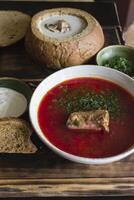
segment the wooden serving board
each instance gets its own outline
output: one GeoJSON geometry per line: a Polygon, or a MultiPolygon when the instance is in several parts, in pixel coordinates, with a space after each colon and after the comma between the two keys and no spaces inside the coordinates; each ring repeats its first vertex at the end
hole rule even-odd
{"type": "MultiPolygon", "coordinates": [[[[115,195],[134,195],[134,171],[133,169],[134,159],[133,155],[121,161],[112,164],[96,166],[90,165],[77,164],[64,159],[54,153],[45,146],[39,139],[34,132],[32,138],[39,149],[37,153],[33,155],[0,154],[0,197],[53,197],[57,197],[90,196],[115,195]]],[[[55,7],[74,7],[83,9],[94,15],[100,22],[103,27],[105,38],[105,45],[114,44],[122,44],[123,42],[121,35],[121,31],[116,10],[115,4],[111,3],[75,3],[33,2],[8,2],[0,1],[0,10],[15,10],[15,9],[23,11],[32,15],[38,11],[43,9],[55,7]]],[[[0,49],[0,76],[10,76],[23,79],[34,89],[43,78],[44,78],[55,71],[43,69],[38,65],[33,63],[25,51],[23,40],[18,43],[9,47],[3,48],[0,49]]],[[[95,59],[93,59],[88,63],[95,63],[95,59]]],[[[24,118],[28,120],[28,113],[24,118]]]]}

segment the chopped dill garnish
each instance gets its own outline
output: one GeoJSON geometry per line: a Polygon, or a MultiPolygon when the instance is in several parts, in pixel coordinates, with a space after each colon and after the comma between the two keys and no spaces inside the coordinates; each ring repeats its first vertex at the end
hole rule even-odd
{"type": "Polygon", "coordinates": [[[68,87],[63,85],[60,85],[59,88],[61,90],[65,93],[68,92],[68,87]]]}
{"type": "Polygon", "coordinates": [[[113,68],[114,69],[118,70],[125,73],[129,75],[133,75],[134,73],[134,67],[132,63],[132,62],[127,59],[123,57],[119,57],[117,56],[113,58],[105,63],[104,66],[113,68]]]}
{"type": "Polygon", "coordinates": [[[79,126],[79,122],[76,118],[73,123],[74,125],[78,127],[79,126]]]}
{"type": "Polygon", "coordinates": [[[97,93],[93,91],[89,91],[85,93],[80,94],[79,90],[77,93],[75,90],[75,96],[72,91],[72,93],[65,94],[65,97],[64,95],[60,98],[57,99],[57,103],[56,104],[61,107],[68,113],[83,111],[88,111],[100,109],[105,109],[109,111],[110,116],[114,118],[118,116],[119,116],[120,110],[120,103],[118,95],[115,91],[107,90],[104,91],[101,91],[97,93]]]}

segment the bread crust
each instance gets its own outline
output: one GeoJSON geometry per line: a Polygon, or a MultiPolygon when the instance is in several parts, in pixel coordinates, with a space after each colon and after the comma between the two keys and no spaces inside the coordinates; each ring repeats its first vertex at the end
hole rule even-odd
{"type": "Polygon", "coordinates": [[[98,22],[97,22],[95,18],[94,18],[86,12],[78,9],[66,8],[62,8],[58,9],[52,9],[40,12],[32,18],[31,26],[28,31],[25,42],[27,51],[31,55],[34,60],[39,62],[42,66],[55,69],[59,69],[70,66],[82,64],[86,62],[100,50],[104,44],[104,37],[102,29],[98,22]],[[77,16],[81,16],[86,20],[87,24],[87,28],[83,30],[80,34],[75,34],[77,35],[62,40],[62,41],[47,37],[48,36],[44,36],[35,28],[36,24],[36,21],[42,16],[46,16],[51,14],[49,13],[60,13],[58,12],[65,14],[69,13],[73,14],[77,13],[77,16]],[[93,28],[89,27],[89,26],[92,22],[93,26],[93,28]]]}
{"type": "Polygon", "coordinates": [[[31,18],[30,16],[22,12],[13,10],[12,11],[8,10],[8,11],[1,10],[0,13],[0,47],[3,47],[8,46],[15,43],[24,37],[26,33],[29,26],[30,26],[31,18]]]}
{"type": "Polygon", "coordinates": [[[29,124],[24,120],[12,117],[8,117],[10,118],[4,118],[0,119],[0,139],[1,137],[0,144],[0,152],[3,153],[35,153],[37,150],[36,146],[33,144],[30,138],[31,134],[32,134],[32,130],[29,124]]]}

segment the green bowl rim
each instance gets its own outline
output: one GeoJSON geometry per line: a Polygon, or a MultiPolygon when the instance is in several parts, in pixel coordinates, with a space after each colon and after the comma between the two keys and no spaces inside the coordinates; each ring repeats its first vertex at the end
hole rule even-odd
{"type": "MultiPolygon", "coordinates": [[[[10,80],[8,81],[15,81],[22,85],[24,86],[22,87],[25,87],[28,92],[29,89],[29,93],[27,96],[24,91],[24,93],[23,93],[17,90],[17,89],[15,90],[24,95],[27,100],[28,104],[29,104],[32,94],[33,93],[31,88],[30,87],[27,83],[24,83],[26,82],[22,80],[17,78],[11,77],[0,77],[0,81],[8,80],[6,81],[10,80]]],[[[5,87],[11,89],[13,88],[7,87],[5,87]]]]}
{"type": "Polygon", "coordinates": [[[98,61],[98,59],[100,55],[100,53],[107,49],[114,48],[118,47],[116,48],[122,48],[132,50],[134,51],[134,47],[132,47],[128,45],[110,45],[108,46],[107,46],[103,48],[97,53],[96,57],[96,61],[97,65],[101,65],[100,64],[98,61]]]}

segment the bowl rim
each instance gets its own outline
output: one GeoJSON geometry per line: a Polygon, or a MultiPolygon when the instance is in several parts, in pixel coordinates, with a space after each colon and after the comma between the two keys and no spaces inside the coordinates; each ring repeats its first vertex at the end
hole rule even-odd
{"type": "Polygon", "coordinates": [[[13,87],[7,86],[9,87],[5,86],[2,87],[8,88],[16,91],[18,91],[16,92],[23,94],[21,95],[25,95],[24,96],[27,100],[27,104],[29,104],[30,100],[31,95],[32,97],[32,90],[28,84],[24,81],[21,79],[20,79],[13,77],[8,77],[4,76],[6,77],[0,77],[0,82],[4,82],[2,83],[6,82],[4,81],[15,82],[20,85],[24,87],[26,92],[27,91],[29,92],[27,96],[25,93],[25,92],[22,92],[17,89],[17,87],[11,88],[13,87]]]}
{"type": "MultiPolygon", "coordinates": [[[[76,69],[80,67],[93,67],[105,69],[109,71],[115,71],[121,75],[131,80],[132,81],[134,81],[134,79],[127,75],[119,71],[114,69],[96,65],[79,65],[77,66],[73,66],[59,70],[50,75],[46,78],[38,85],[33,94],[29,105],[29,115],[31,123],[35,131],[44,144],[45,144],[53,151],[63,157],[71,161],[84,164],[105,164],[113,162],[118,161],[134,153],[134,144],[130,146],[127,150],[124,151],[119,154],[112,156],[100,158],[89,158],[77,156],[66,152],[60,149],[50,142],[40,128],[40,126],[39,129],[41,130],[37,130],[37,128],[33,122],[32,107],[33,107],[34,97],[38,91],[39,85],[40,87],[45,84],[43,83],[46,82],[49,77],[49,79],[52,78],[56,73],[56,76],[59,72],[64,71],[71,69],[76,69]],[[40,131],[42,134],[42,135],[38,132],[40,131]]],[[[37,117],[36,120],[38,124],[39,125],[37,117]]],[[[39,100],[38,107],[40,102],[39,100]]],[[[63,82],[62,80],[60,83],[63,82]]],[[[53,88],[54,86],[50,87],[53,88]]],[[[50,90],[49,88],[48,92],[50,90]]],[[[44,96],[46,94],[45,92],[44,96]]],[[[118,85],[117,82],[116,84],[118,85]]],[[[68,78],[67,80],[69,80],[68,78]]],[[[59,84],[58,82],[57,84],[59,84]]],[[[42,97],[43,99],[43,96],[42,97]]]]}
{"type": "Polygon", "coordinates": [[[18,117],[22,117],[28,110],[29,105],[32,94],[32,90],[30,86],[22,79],[17,78],[10,76],[12,77],[3,76],[5,77],[0,77],[0,88],[4,88],[12,90],[17,92],[22,95],[23,95],[23,96],[26,100],[26,102],[27,104],[25,109],[23,113],[18,116],[18,117]],[[13,87],[12,85],[13,83],[13,87]]]}
{"type": "Polygon", "coordinates": [[[134,51],[134,47],[132,47],[128,45],[110,45],[108,46],[107,46],[103,48],[97,53],[96,57],[96,61],[97,65],[101,65],[100,64],[98,60],[101,55],[100,54],[104,51],[108,49],[116,48],[120,48],[127,49],[131,51],[131,50],[134,51]]]}

